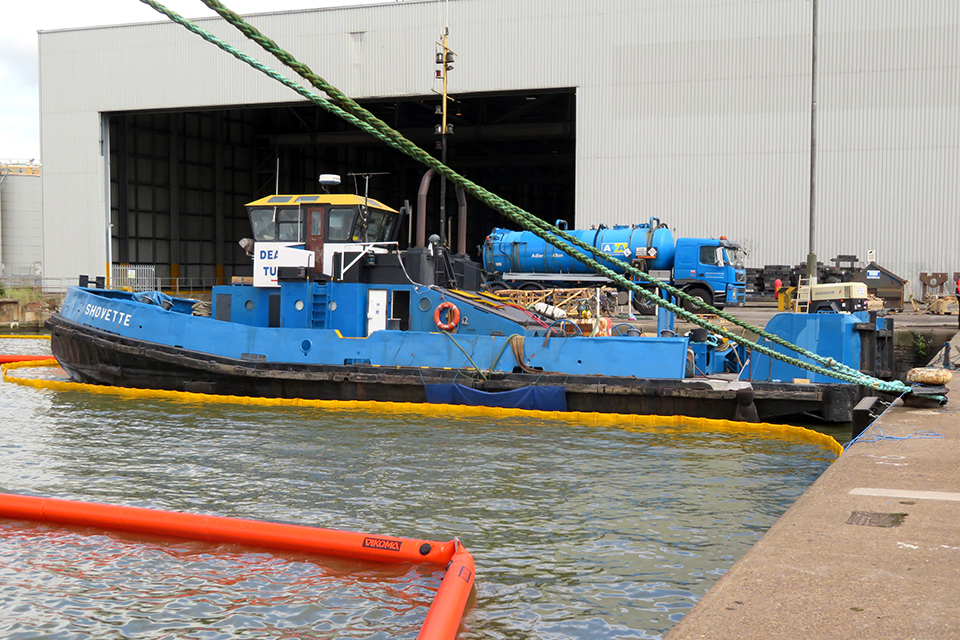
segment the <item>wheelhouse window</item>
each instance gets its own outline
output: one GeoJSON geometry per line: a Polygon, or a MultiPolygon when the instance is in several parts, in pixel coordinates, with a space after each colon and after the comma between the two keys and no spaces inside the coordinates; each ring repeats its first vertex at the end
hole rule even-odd
{"type": "Polygon", "coordinates": [[[274,207],[267,207],[265,208],[250,208],[249,215],[254,241],[276,241],[276,225],[274,221],[274,207]]]}
{"type": "Polygon", "coordinates": [[[307,235],[324,237],[325,242],[345,243],[356,242],[384,242],[392,239],[398,220],[398,213],[380,209],[367,208],[364,215],[360,214],[361,206],[336,206],[316,207],[304,204],[302,212],[300,206],[253,207],[248,210],[254,241],[304,242],[307,235]],[[305,212],[308,208],[314,211],[309,217],[309,230],[305,212]],[[324,220],[327,228],[327,233],[321,233],[324,220]],[[321,214],[326,207],[326,215],[321,214]]]}
{"type": "Polygon", "coordinates": [[[323,222],[324,218],[322,214],[323,208],[321,207],[314,208],[310,217],[310,228],[309,235],[314,236],[321,236],[323,233],[323,222]]]}
{"type": "Polygon", "coordinates": [[[368,213],[366,236],[366,241],[384,242],[390,239],[397,216],[395,213],[377,209],[370,209],[368,213]]]}
{"type": "Polygon", "coordinates": [[[352,234],[357,211],[356,207],[331,207],[328,211],[327,217],[328,221],[328,232],[325,237],[328,242],[349,242],[353,240],[352,234]]]}
{"type": "Polygon", "coordinates": [[[279,240],[283,242],[299,242],[303,240],[301,236],[301,224],[299,212],[299,207],[283,208],[278,208],[276,218],[279,235],[279,240]]]}

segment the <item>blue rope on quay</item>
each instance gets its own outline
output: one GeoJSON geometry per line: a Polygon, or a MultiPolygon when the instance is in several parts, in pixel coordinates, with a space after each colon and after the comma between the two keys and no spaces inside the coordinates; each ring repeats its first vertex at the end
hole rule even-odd
{"type": "Polygon", "coordinates": [[[849,442],[843,447],[845,451],[854,444],[859,442],[864,443],[871,443],[885,440],[896,441],[902,441],[910,439],[938,439],[945,438],[946,435],[931,431],[917,431],[909,435],[901,437],[885,435],[880,427],[873,426],[869,429],[864,431],[855,439],[849,442]]]}
{"type": "Polygon", "coordinates": [[[960,411],[960,407],[947,398],[945,398],[945,404],[940,409],[941,412],[956,412],[960,411]]]}
{"type": "MultiPolygon", "coordinates": [[[[885,435],[880,427],[875,425],[860,433],[856,438],[843,445],[843,450],[845,451],[854,444],[859,442],[870,443],[886,440],[901,441],[911,439],[933,439],[944,438],[945,435],[930,431],[917,431],[910,435],[902,437],[890,436],[885,435]]],[[[896,400],[890,402],[881,414],[875,418],[873,422],[879,421],[886,412],[895,405],[896,400]]],[[[906,393],[906,391],[897,398],[901,400],[906,393]]]]}

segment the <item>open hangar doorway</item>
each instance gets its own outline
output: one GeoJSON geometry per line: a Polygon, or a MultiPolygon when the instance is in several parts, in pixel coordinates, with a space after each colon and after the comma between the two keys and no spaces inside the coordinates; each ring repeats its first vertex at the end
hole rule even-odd
{"type": "MultiPolygon", "coordinates": [[[[147,267],[163,288],[206,287],[252,273],[252,263],[237,242],[251,233],[243,204],[274,193],[317,193],[320,173],[340,173],[343,182],[335,192],[353,192],[355,181],[348,173],[386,173],[369,178],[369,195],[397,209],[407,200],[415,212],[418,191],[426,167],[316,106],[305,102],[267,106],[104,114],[108,118],[112,259],[114,271],[147,267]]],[[[575,226],[575,89],[458,95],[448,108],[448,123],[454,127],[448,138],[447,164],[480,185],[549,222],[561,218],[575,226]]],[[[360,104],[438,158],[438,96],[415,98],[364,100],[360,104]]],[[[478,260],[478,248],[492,228],[517,226],[468,195],[467,254],[478,260]]],[[[440,232],[440,178],[434,177],[427,199],[427,235],[440,232]]],[[[449,231],[448,244],[456,251],[458,205],[454,186],[447,184],[445,208],[449,231]]],[[[400,231],[401,248],[408,244],[410,218],[400,231]]],[[[364,180],[356,180],[357,191],[363,194],[364,180]]]]}

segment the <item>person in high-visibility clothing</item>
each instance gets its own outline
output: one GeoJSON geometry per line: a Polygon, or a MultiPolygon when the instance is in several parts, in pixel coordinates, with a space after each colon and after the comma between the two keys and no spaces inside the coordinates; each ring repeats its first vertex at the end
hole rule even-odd
{"type": "Polygon", "coordinates": [[[958,276],[956,284],[956,289],[955,293],[958,305],[958,329],[960,329],[960,274],[957,274],[958,276]]]}

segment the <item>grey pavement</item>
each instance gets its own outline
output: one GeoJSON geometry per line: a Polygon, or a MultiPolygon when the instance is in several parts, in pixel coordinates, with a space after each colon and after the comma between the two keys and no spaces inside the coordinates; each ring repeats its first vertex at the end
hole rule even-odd
{"type": "MultiPolygon", "coordinates": [[[[864,437],[845,451],[679,624],[665,637],[669,640],[746,638],[781,639],[960,639],[960,415],[956,404],[926,409],[907,408],[897,403],[878,419],[864,437]],[[940,437],[919,437],[924,432],[940,437]]],[[[959,375],[947,386],[955,399],[960,397],[959,375]]]]}

